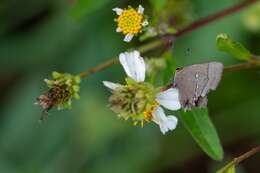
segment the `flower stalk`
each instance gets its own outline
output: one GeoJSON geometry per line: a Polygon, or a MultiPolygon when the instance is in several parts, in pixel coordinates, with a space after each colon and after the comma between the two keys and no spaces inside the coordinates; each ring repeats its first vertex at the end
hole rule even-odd
{"type": "Polygon", "coordinates": [[[260,152],[260,145],[256,147],[247,152],[240,156],[236,158],[235,158],[225,166],[216,172],[217,173],[223,173],[227,172],[227,170],[233,166],[236,166],[237,165],[248,158],[260,152]]]}

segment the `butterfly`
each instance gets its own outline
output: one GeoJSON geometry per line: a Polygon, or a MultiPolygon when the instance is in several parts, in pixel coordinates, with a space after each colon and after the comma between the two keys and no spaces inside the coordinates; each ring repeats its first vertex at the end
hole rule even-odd
{"type": "Polygon", "coordinates": [[[208,98],[207,100],[207,95],[211,90],[215,90],[217,87],[222,77],[223,69],[223,64],[219,62],[208,62],[210,63],[200,64],[196,64],[185,67],[179,68],[177,69],[174,78],[173,88],[174,87],[178,88],[179,92],[179,99],[181,104],[184,109],[184,110],[188,110],[192,108],[193,107],[203,107],[207,106],[208,98]]]}

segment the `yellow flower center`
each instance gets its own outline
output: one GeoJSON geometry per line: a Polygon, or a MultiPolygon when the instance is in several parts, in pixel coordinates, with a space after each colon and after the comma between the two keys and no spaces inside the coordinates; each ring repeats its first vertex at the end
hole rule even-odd
{"type": "Polygon", "coordinates": [[[152,119],[152,115],[154,111],[155,111],[159,104],[157,101],[154,101],[152,105],[149,110],[146,110],[143,112],[144,118],[146,121],[151,121],[152,119]]]}
{"type": "Polygon", "coordinates": [[[130,7],[129,9],[123,11],[122,13],[116,20],[118,24],[118,26],[123,33],[124,34],[136,34],[140,32],[141,32],[142,26],[143,17],[142,14],[140,14],[134,9],[130,7]]]}
{"type": "MultiPolygon", "coordinates": [[[[141,120],[140,124],[141,122],[141,127],[145,126],[144,125],[145,120],[146,122],[150,122],[152,120],[152,116],[154,115],[152,115],[154,111],[155,111],[159,104],[157,101],[154,101],[152,105],[149,109],[144,111],[143,114],[143,120],[141,120]]],[[[138,124],[138,122],[134,122],[134,125],[138,124]]]]}

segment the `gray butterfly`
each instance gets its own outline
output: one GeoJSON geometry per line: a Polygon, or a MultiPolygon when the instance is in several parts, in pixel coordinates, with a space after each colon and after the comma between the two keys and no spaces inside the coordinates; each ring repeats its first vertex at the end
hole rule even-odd
{"type": "Polygon", "coordinates": [[[174,87],[177,87],[179,91],[179,97],[182,107],[184,110],[188,110],[192,108],[193,107],[203,107],[207,106],[207,95],[210,91],[211,90],[215,90],[217,87],[221,79],[223,70],[223,64],[219,62],[212,62],[208,63],[202,64],[197,64],[177,69],[175,74],[174,81],[174,87]]]}

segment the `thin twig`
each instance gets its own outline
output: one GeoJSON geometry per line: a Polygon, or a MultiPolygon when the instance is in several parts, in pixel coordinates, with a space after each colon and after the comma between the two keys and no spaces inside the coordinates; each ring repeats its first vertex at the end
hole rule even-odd
{"type": "MultiPolygon", "coordinates": [[[[169,46],[172,42],[173,38],[179,37],[188,33],[203,26],[229,15],[230,15],[241,10],[241,9],[246,7],[258,1],[256,0],[245,0],[239,4],[229,8],[223,10],[207,17],[199,20],[178,31],[178,32],[172,35],[166,35],[159,39],[148,43],[141,46],[141,47],[137,48],[142,54],[155,49],[164,45],[169,46]]],[[[112,58],[103,63],[91,68],[84,71],[79,74],[82,78],[106,69],[112,66],[113,65],[118,63],[118,59],[116,58],[112,58]]],[[[227,67],[226,71],[231,71],[236,70],[242,68],[242,69],[247,68],[251,68],[251,65],[247,64],[248,65],[244,64],[245,65],[239,65],[232,67],[227,67]]]]}
{"type": "Polygon", "coordinates": [[[245,63],[243,63],[234,65],[226,66],[224,69],[224,73],[234,72],[247,69],[253,68],[256,67],[254,68],[258,67],[257,65],[247,62],[245,63]]]}
{"type": "Polygon", "coordinates": [[[103,70],[113,65],[118,63],[118,58],[113,58],[105,62],[94,67],[90,68],[85,71],[81,72],[79,75],[81,78],[86,77],[88,77],[90,75],[103,70]]]}
{"type": "Polygon", "coordinates": [[[260,59],[256,58],[252,57],[254,58],[252,58],[249,60],[248,61],[248,62],[238,64],[227,66],[224,68],[224,73],[233,72],[234,72],[242,70],[260,67],[260,59]]]}
{"type": "Polygon", "coordinates": [[[199,20],[186,27],[174,34],[174,36],[178,37],[186,34],[190,32],[195,30],[196,29],[215,21],[224,17],[232,14],[237,12],[246,7],[258,1],[256,0],[245,0],[241,2],[241,3],[223,10],[214,14],[199,20]]]}
{"type": "Polygon", "coordinates": [[[238,165],[239,163],[254,155],[259,152],[260,152],[260,145],[256,147],[247,152],[240,156],[236,158],[235,158],[225,166],[216,172],[217,173],[225,173],[230,167],[238,165]]]}
{"type": "MultiPolygon", "coordinates": [[[[103,70],[115,64],[119,63],[119,62],[118,58],[113,58],[108,60],[103,63],[91,68],[87,69],[87,70],[82,72],[79,74],[81,78],[86,77],[88,77],[90,75],[103,70]]],[[[159,47],[163,44],[163,40],[156,40],[151,42],[150,42],[147,44],[143,45],[136,49],[141,53],[144,53],[149,52],[149,51],[159,47]]]]}

